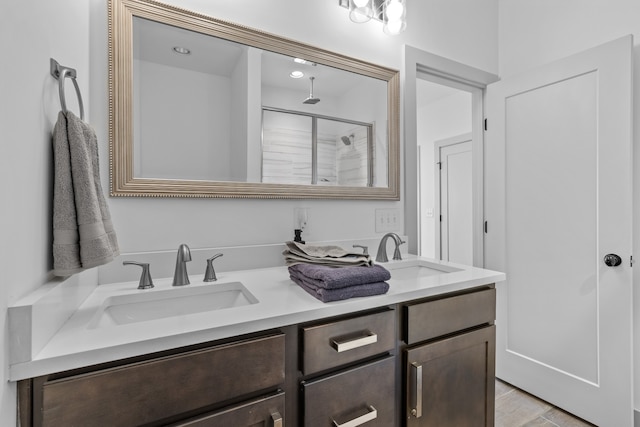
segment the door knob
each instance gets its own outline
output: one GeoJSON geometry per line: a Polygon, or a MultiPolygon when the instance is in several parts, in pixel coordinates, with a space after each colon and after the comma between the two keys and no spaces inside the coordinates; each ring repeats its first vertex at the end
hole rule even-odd
{"type": "Polygon", "coordinates": [[[606,254],[604,258],[604,262],[607,266],[611,267],[615,267],[621,265],[622,261],[621,257],[615,254],[606,254]]]}

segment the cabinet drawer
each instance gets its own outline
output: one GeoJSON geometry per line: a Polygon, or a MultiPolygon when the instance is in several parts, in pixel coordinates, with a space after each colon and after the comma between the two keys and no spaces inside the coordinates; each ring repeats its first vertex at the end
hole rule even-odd
{"type": "Polygon", "coordinates": [[[174,424],[170,427],[227,427],[232,426],[239,427],[262,426],[285,427],[284,415],[285,407],[285,394],[282,392],[275,395],[265,397],[240,404],[227,409],[204,415],[174,424]]]}
{"type": "Polygon", "coordinates": [[[304,327],[302,331],[303,341],[303,364],[302,371],[306,375],[321,371],[379,354],[393,349],[395,344],[395,311],[389,310],[383,312],[365,315],[354,318],[336,321],[315,326],[304,327]]]}
{"type": "Polygon", "coordinates": [[[284,335],[278,334],[183,353],[89,373],[45,382],[42,391],[42,426],[129,426],[155,422],[178,414],[185,413],[252,392],[276,387],[284,382],[284,335]]]}
{"type": "Polygon", "coordinates": [[[496,293],[494,288],[488,288],[477,291],[441,299],[415,303],[404,307],[404,339],[407,344],[412,344],[486,323],[490,323],[495,320],[496,302],[496,293]]]}
{"type": "Polygon", "coordinates": [[[363,424],[369,427],[379,426],[384,427],[395,425],[395,357],[387,358],[351,369],[320,379],[303,383],[304,401],[304,427],[355,426],[363,424]]]}

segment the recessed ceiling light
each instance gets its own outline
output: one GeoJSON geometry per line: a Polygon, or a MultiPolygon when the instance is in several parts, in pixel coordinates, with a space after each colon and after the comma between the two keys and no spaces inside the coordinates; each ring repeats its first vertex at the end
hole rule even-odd
{"type": "Polygon", "coordinates": [[[304,77],[304,73],[296,70],[291,72],[290,75],[291,78],[298,79],[304,77]]]}
{"type": "Polygon", "coordinates": [[[185,55],[189,55],[191,52],[188,48],[177,46],[172,48],[174,52],[185,55]]]}
{"type": "Polygon", "coordinates": [[[301,64],[307,64],[312,66],[316,66],[317,64],[313,62],[300,58],[294,58],[294,62],[301,64]]]}

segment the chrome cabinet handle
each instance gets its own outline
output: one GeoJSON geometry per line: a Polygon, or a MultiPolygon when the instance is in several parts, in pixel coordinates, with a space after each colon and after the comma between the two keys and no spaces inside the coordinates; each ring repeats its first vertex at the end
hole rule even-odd
{"type": "Polygon", "coordinates": [[[411,408],[410,412],[412,416],[419,419],[422,415],[423,386],[422,375],[422,365],[416,362],[411,363],[412,374],[411,377],[411,386],[413,391],[410,402],[411,408]]]}
{"type": "Polygon", "coordinates": [[[280,413],[278,412],[274,412],[276,413],[271,414],[271,418],[273,423],[273,427],[284,427],[284,425],[282,417],[280,413]]]}
{"type": "Polygon", "coordinates": [[[369,405],[370,412],[354,419],[346,422],[347,423],[339,424],[336,420],[332,420],[335,427],[356,427],[361,425],[369,421],[373,420],[377,418],[377,410],[373,406],[369,405]]]}
{"type": "Polygon", "coordinates": [[[377,342],[377,334],[371,332],[367,332],[368,334],[367,336],[355,339],[343,341],[339,341],[336,339],[332,339],[331,343],[334,349],[339,353],[361,347],[372,344],[377,342]]]}

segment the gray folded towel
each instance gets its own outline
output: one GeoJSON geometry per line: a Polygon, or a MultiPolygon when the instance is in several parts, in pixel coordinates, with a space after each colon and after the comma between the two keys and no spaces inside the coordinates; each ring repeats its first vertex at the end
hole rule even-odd
{"type": "Polygon", "coordinates": [[[381,282],[357,285],[334,289],[327,289],[315,286],[314,284],[291,275],[291,280],[297,284],[308,293],[317,299],[323,302],[339,301],[356,297],[363,297],[384,294],[389,290],[389,285],[385,282],[381,282]]]}
{"type": "Polygon", "coordinates": [[[347,251],[341,247],[328,245],[324,246],[318,246],[302,244],[297,242],[290,241],[286,242],[287,248],[283,253],[287,267],[302,263],[314,264],[332,266],[353,266],[358,265],[369,266],[373,264],[369,255],[347,251]]]}
{"type": "Polygon", "coordinates": [[[97,138],[92,128],[72,113],[60,112],[53,133],[54,174],[53,217],[53,255],[54,265],[53,273],[58,276],[68,276],[77,272],[109,262],[119,255],[119,249],[109,210],[104,197],[100,181],[97,138]]]}
{"type": "Polygon", "coordinates": [[[327,289],[337,289],[350,286],[366,284],[378,282],[383,282],[390,279],[391,275],[389,271],[380,265],[375,265],[370,267],[364,266],[350,266],[338,268],[321,265],[302,264],[298,264],[288,267],[290,275],[310,283],[317,287],[327,289]]]}

